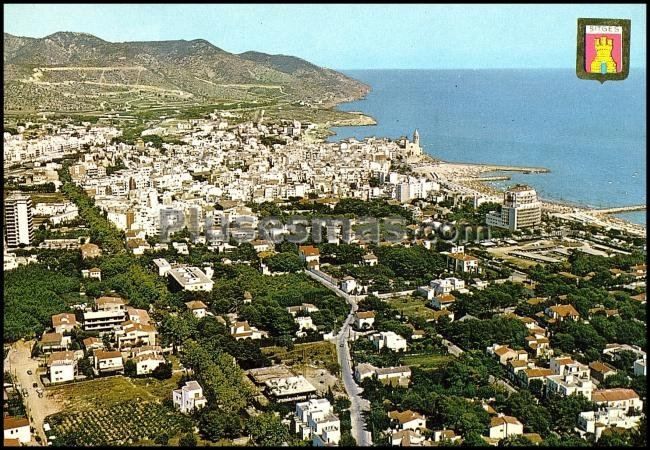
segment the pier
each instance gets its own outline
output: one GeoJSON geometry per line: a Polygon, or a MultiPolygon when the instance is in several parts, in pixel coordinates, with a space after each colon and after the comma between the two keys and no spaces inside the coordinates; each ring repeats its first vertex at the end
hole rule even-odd
{"type": "Polygon", "coordinates": [[[480,177],[476,179],[479,181],[504,181],[511,180],[510,176],[503,175],[505,176],[492,176],[480,177]]]}
{"type": "Polygon", "coordinates": [[[508,165],[489,164],[481,163],[455,162],[449,161],[440,161],[445,163],[450,164],[461,166],[472,166],[481,167],[482,171],[492,171],[499,172],[497,171],[510,172],[537,173],[550,173],[550,169],[542,167],[531,167],[508,165]]]}
{"type": "Polygon", "coordinates": [[[640,211],[646,210],[646,205],[631,205],[633,206],[613,207],[614,208],[596,209],[592,210],[591,212],[599,214],[614,214],[627,212],[640,211]]]}

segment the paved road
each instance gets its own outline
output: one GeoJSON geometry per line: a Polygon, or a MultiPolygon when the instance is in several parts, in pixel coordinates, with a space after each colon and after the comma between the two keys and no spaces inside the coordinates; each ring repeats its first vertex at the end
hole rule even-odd
{"type": "Polygon", "coordinates": [[[356,383],[353,376],[352,363],[347,339],[351,323],[354,321],[354,314],[357,309],[357,305],[352,303],[351,311],[343,325],[336,339],[337,345],[337,352],[343,380],[346,391],[351,402],[350,411],[352,430],[352,434],[359,446],[372,446],[371,433],[365,429],[365,424],[364,419],[361,413],[365,410],[369,410],[370,406],[368,400],[362,398],[360,394],[362,390],[356,383]]]}
{"type": "Polygon", "coordinates": [[[342,291],[318,272],[310,270],[305,272],[312,278],[331,290],[337,295],[346,299],[351,308],[350,312],[336,338],[336,345],[338,360],[341,367],[341,372],[346,392],[351,402],[350,410],[352,435],[356,441],[358,446],[371,446],[372,442],[371,433],[365,429],[365,422],[361,412],[370,409],[370,405],[368,401],[360,396],[361,390],[355,381],[353,375],[351,358],[347,340],[349,334],[350,326],[354,320],[354,314],[358,307],[353,296],[347,294],[342,291]]]}
{"type": "Polygon", "coordinates": [[[46,438],[43,429],[43,424],[45,417],[57,412],[56,404],[49,398],[47,392],[40,398],[32,384],[37,383],[38,388],[43,388],[39,375],[38,360],[31,359],[31,348],[34,341],[19,341],[12,345],[5,361],[5,370],[10,371],[22,388],[27,390],[27,395],[24,399],[27,414],[30,418],[31,426],[34,427],[36,435],[40,436],[41,442],[46,443],[46,438]],[[32,375],[28,375],[27,370],[31,370],[32,375]]]}

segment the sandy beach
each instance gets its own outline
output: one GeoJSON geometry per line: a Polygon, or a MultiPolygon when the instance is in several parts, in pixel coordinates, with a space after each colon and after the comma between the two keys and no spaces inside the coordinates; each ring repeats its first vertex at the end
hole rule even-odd
{"type": "MultiPolygon", "coordinates": [[[[536,167],[503,166],[491,164],[465,163],[448,162],[434,159],[427,155],[420,161],[412,166],[414,173],[430,174],[438,180],[461,186],[480,195],[484,195],[491,201],[502,203],[502,191],[484,181],[485,173],[497,171],[506,172],[541,173],[550,171],[546,168],[536,167]]],[[[570,220],[580,221],[594,225],[621,230],[637,236],[646,236],[646,229],[643,225],[634,224],[623,219],[600,213],[596,209],[555,201],[541,199],[543,211],[570,220]]]]}

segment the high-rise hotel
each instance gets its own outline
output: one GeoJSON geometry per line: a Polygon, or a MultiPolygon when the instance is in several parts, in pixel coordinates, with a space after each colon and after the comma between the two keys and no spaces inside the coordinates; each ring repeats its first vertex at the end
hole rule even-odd
{"type": "Polygon", "coordinates": [[[507,228],[513,231],[533,227],[541,223],[541,202],[538,200],[536,191],[532,188],[528,186],[518,184],[504,192],[504,202],[500,212],[494,211],[489,212],[486,216],[486,224],[489,226],[494,226],[502,228],[507,228]]]}
{"type": "Polygon", "coordinates": [[[32,211],[32,200],[28,195],[18,194],[11,194],[4,200],[4,213],[7,247],[18,247],[22,244],[29,246],[34,238],[32,211]]]}

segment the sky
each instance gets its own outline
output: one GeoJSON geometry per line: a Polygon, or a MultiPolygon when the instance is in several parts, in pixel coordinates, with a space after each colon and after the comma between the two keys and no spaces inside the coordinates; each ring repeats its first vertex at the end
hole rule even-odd
{"type": "Polygon", "coordinates": [[[274,54],[286,54],[300,57],[321,66],[340,70],[363,69],[470,69],[495,68],[575,68],[577,17],[631,19],[631,67],[646,67],[646,5],[629,5],[488,5],[362,4],[311,5],[303,4],[244,5],[238,4],[73,4],[4,4],[4,31],[18,36],[43,37],[58,31],[86,32],[112,42],[187,39],[205,39],[220,48],[235,53],[253,50],[274,54]]]}

